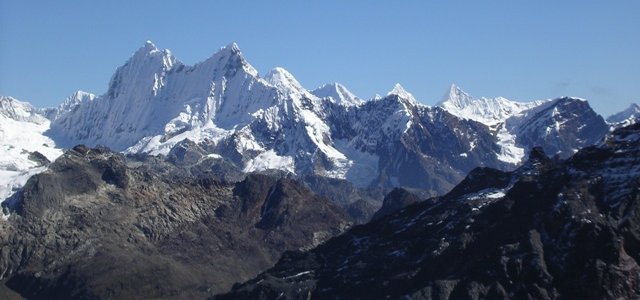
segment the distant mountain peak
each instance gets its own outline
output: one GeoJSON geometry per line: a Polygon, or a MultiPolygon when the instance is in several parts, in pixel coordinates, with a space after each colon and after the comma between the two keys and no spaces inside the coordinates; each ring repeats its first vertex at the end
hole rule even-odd
{"type": "Polygon", "coordinates": [[[413,104],[417,103],[417,102],[416,98],[403,87],[400,83],[396,83],[393,88],[388,94],[389,95],[396,95],[403,99],[408,100],[413,104]]]}
{"type": "Polygon", "coordinates": [[[474,120],[490,126],[503,122],[507,119],[520,113],[525,110],[535,107],[543,103],[543,101],[536,101],[527,103],[514,101],[502,97],[490,98],[475,98],[463,90],[455,84],[451,84],[442,99],[437,105],[443,108],[449,112],[461,118],[474,120]]]}
{"type": "Polygon", "coordinates": [[[147,40],[144,45],[144,48],[149,51],[157,50],[157,48],[153,42],[149,40],[147,40]]]}
{"type": "Polygon", "coordinates": [[[75,106],[79,105],[84,102],[92,101],[97,97],[94,94],[78,90],[64,100],[64,102],[57,107],[57,114],[54,118],[60,114],[69,111],[75,107],[75,106]]]}
{"type": "MultiPolygon", "coordinates": [[[[40,124],[47,120],[41,115],[39,110],[30,105],[29,103],[20,101],[12,97],[6,96],[0,96],[0,115],[5,117],[16,121],[27,122],[35,123],[40,124]]],[[[0,125],[0,137],[2,134],[3,129],[0,125]]]]}
{"type": "Polygon", "coordinates": [[[267,82],[274,86],[280,91],[286,94],[291,92],[299,94],[304,94],[306,91],[302,85],[298,82],[292,74],[285,69],[281,67],[275,67],[266,74],[264,78],[267,82]]]}
{"type": "MultiPolygon", "coordinates": [[[[629,107],[622,111],[614,114],[608,117],[607,117],[606,121],[611,124],[615,124],[619,125],[624,126],[636,123],[639,118],[640,120],[640,107],[637,103],[632,103],[629,107]]],[[[620,126],[615,126],[618,127],[620,126]]]]}
{"type": "Polygon", "coordinates": [[[447,91],[441,100],[437,105],[443,107],[443,104],[448,103],[452,106],[459,108],[463,108],[471,104],[474,100],[472,96],[471,96],[454,83],[452,83],[447,91]]]}
{"type": "Polygon", "coordinates": [[[200,64],[208,64],[217,68],[225,68],[231,70],[243,69],[247,73],[254,77],[258,77],[258,71],[246,60],[241,51],[238,45],[234,42],[222,47],[216,52],[208,59],[200,64]]]}
{"type": "MultiPolygon", "coordinates": [[[[144,57],[156,54],[157,53],[161,53],[161,52],[152,41],[148,40],[134,53],[135,54],[131,57],[144,57]]],[[[166,53],[169,50],[165,50],[166,53]]]]}
{"type": "Polygon", "coordinates": [[[240,49],[237,43],[236,42],[232,42],[227,45],[219,49],[216,54],[218,55],[231,56],[236,56],[241,57],[244,61],[244,58],[240,49]]]}
{"type": "Polygon", "coordinates": [[[333,102],[345,105],[357,105],[363,103],[363,101],[352,93],[344,86],[339,83],[336,82],[332,83],[326,84],[310,92],[314,95],[320,98],[328,98],[333,102]]]}

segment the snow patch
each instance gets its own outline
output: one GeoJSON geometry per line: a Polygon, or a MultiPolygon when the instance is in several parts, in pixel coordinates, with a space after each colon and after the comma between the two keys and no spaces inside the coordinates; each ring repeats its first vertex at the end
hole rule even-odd
{"type": "Polygon", "coordinates": [[[256,172],[275,169],[278,170],[283,170],[295,174],[295,166],[293,158],[289,156],[280,156],[276,154],[274,150],[268,150],[260,154],[246,163],[243,172],[256,172]]]}

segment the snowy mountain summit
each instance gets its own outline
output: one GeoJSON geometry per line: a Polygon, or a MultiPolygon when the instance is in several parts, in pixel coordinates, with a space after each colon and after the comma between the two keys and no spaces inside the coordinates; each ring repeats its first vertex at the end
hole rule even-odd
{"type": "Polygon", "coordinates": [[[628,108],[620,112],[610,116],[607,118],[607,122],[614,125],[616,127],[621,127],[626,126],[637,123],[640,118],[640,107],[637,103],[632,103],[628,108]]]}
{"type": "Polygon", "coordinates": [[[545,101],[536,101],[527,103],[514,101],[502,97],[490,98],[474,98],[453,83],[438,105],[451,113],[459,117],[469,119],[480,122],[489,126],[493,126],[505,121],[509,118],[518,114],[525,110],[541,105],[545,101]]]}
{"type": "Polygon", "coordinates": [[[418,102],[414,96],[406,90],[403,86],[398,83],[396,83],[392,90],[387,94],[388,96],[392,95],[396,95],[403,99],[407,100],[411,103],[413,104],[417,104],[418,102]]]}
{"type": "Polygon", "coordinates": [[[320,98],[329,98],[332,102],[348,106],[359,105],[363,103],[363,101],[352,93],[345,87],[338,83],[333,83],[329,84],[326,84],[310,92],[314,95],[320,98]]]}
{"type": "Polygon", "coordinates": [[[529,102],[517,102],[502,97],[490,98],[474,98],[453,83],[438,105],[453,114],[461,118],[472,120],[485,124],[494,130],[500,150],[497,155],[501,161],[514,164],[518,164],[524,160],[528,149],[538,146],[542,147],[547,153],[566,157],[572,154],[582,147],[590,145],[600,140],[607,133],[605,121],[596,114],[584,99],[572,97],[563,97],[551,100],[541,100],[529,102]]]}

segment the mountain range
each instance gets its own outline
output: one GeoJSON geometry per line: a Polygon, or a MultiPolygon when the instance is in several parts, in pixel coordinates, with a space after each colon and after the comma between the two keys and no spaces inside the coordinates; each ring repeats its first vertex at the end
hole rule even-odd
{"type": "Polygon", "coordinates": [[[190,66],[148,41],[115,71],[103,96],[78,90],[54,108],[39,108],[10,97],[0,97],[0,200],[3,212],[0,227],[0,298],[16,299],[191,298],[241,299],[376,298],[447,299],[511,298],[572,299],[630,298],[638,294],[638,233],[639,111],[637,104],[604,120],[584,99],[569,97],[523,102],[501,98],[475,98],[452,84],[437,106],[424,105],[397,83],[386,96],[362,99],[337,82],[307,90],[286,70],[277,66],[262,76],[244,57],[236,43],[225,46],[204,61],[190,66]]]}
{"type": "MultiPolygon", "coordinates": [[[[526,158],[525,153],[534,146],[543,146],[547,153],[565,157],[601,139],[611,126],[592,110],[586,101],[574,97],[524,103],[500,98],[473,98],[453,84],[439,105],[432,107],[421,104],[398,84],[384,97],[363,101],[338,83],[328,84],[314,90],[307,90],[284,68],[275,68],[262,77],[246,60],[236,44],[226,46],[204,61],[191,66],[183,64],[168,50],[160,50],[152,42],[146,42],[112,76],[107,92],[100,96],[77,91],[56,108],[40,109],[7,97],[2,99],[3,132],[11,131],[14,122],[27,124],[29,140],[37,141],[35,146],[4,138],[5,148],[14,147],[8,158],[25,161],[19,166],[3,165],[3,170],[21,173],[7,175],[2,192],[4,198],[16,191],[29,175],[41,170],[27,160],[29,153],[37,152],[52,160],[64,150],[81,143],[90,146],[102,145],[126,153],[168,154],[174,146],[187,138],[213,156],[229,162],[243,172],[261,172],[277,170],[303,177],[309,175],[345,180],[359,188],[377,187],[384,191],[399,186],[422,191],[428,195],[440,195],[448,191],[474,167],[485,166],[506,170],[513,169],[526,158]],[[18,117],[17,111],[31,119],[18,117]]],[[[638,115],[626,115],[633,120],[638,115]]]]}

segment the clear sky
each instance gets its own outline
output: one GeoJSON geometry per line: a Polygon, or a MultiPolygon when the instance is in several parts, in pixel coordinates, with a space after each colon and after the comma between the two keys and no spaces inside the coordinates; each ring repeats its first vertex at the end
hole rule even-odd
{"type": "Polygon", "coordinates": [[[183,63],[192,64],[204,60],[221,47],[233,41],[237,42],[248,61],[263,74],[277,65],[286,68],[309,90],[328,82],[341,82],[361,98],[370,99],[375,93],[386,94],[397,81],[424,103],[432,105],[439,101],[451,83],[455,83],[474,96],[501,96],[516,100],[546,99],[566,95],[587,98],[596,110],[605,115],[621,110],[633,102],[640,102],[640,0],[599,1],[581,0],[491,1],[354,1],[176,1],[118,0],[100,1],[74,0],[44,1],[0,0],[0,95],[10,95],[40,107],[56,105],[77,89],[104,94],[113,71],[147,40],[151,40],[160,48],[169,48],[183,63]]]}

